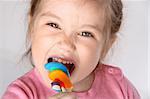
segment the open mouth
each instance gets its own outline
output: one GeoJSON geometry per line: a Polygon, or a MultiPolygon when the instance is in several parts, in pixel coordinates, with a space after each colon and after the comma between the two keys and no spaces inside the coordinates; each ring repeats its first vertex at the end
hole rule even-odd
{"type": "Polygon", "coordinates": [[[47,61],[48,63],[53,62],[57,62],[61,63],[66,66],[70,74],[71,75],[75,68],[75,66],[73,62],[65,60],[65,59],[53,57],[50,57],[50,59],[49,57],[47,61]]]}

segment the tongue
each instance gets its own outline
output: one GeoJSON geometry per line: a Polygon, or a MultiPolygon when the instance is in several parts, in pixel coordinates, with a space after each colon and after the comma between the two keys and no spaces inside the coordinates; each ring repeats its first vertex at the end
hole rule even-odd
{"type": "Polygon", "coordinates": [[[64,64],[67,68],[68,69],[70,74],[73,72],[74,68],[75,67],[70,64],[64,64]]]}

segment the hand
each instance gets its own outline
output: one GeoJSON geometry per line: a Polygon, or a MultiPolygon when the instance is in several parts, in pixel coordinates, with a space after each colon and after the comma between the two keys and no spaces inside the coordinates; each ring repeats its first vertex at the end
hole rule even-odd
{"type": "Polygon", "coordinates": [[[74,96],[76,95],[71,92],[61,92],[51,97],[48,98],[51,99],[78,99],[77,96],[74,96]]]}

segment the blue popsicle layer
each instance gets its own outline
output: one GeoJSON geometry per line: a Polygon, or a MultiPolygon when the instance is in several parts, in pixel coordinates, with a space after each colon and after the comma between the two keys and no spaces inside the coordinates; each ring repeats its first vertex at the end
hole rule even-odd
{"type": "Polygon", "coordinates": [[[70,76],[70,74],[67,68],[65,68],[67,67],[62,64],[58,62],[51,62],[46,64],[45,65],[45,69],[51,72],[55,70],[61,70],[68,75],[69,78],[70,76]]]}

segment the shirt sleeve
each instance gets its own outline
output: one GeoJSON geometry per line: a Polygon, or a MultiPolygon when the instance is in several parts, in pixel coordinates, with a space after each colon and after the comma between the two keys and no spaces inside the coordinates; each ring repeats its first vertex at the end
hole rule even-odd
{"type": "Polygon", "coordinates": [[[6,91],[2,97],[2,99],[34,99],[36,97],[35,94],[36,96],[35,92],[36,94],[36,89],[33,87],[35,87],[33,82],[30,78],[24,77],[25,78],[20,78],[19,80],[19,78],[15,81],[11,83],[8,87],[6,91]]]}
{"type": "Polygon", "coordinates": [[[9,85],[6,91],[2,97],[2,99],[29,99],[29,98],[24,88],[16,83],[13,83],[9,85]]]}
{"type": "Polygon", "coordinates": [[[121,92],[124,98],[122,99],[141,99],[141,98],[137,90],[134,86],[124,75],[121,69],[117,67],[109,67],[108,69],[108,73],[112,75],[110,76],[114,76],[112,77],[116,79],[112,79],[114,80],[112,81],[118,83],[115,85],[115,83],[113,84],[116,86],[116,90],[118,88],[121,92]]]}
{"type": "Polygon", "coordinates": [[[127,87],[127,91],[128,99],[141,99],[141,98],[138,92],[134,86],[132,84],[127,78],[124,78],[125,83],[126,81],[127,87]]]}
{"type": "Polygon", "coordinates": [[[124,93],[125,99],[141,99],[139,94],[137,90],[131,82],[125,77],[120,68],[116,68],[116,74],[118,74],[116,75],[115,76],[118,82],[119,85],[120,83],[120,87],[123,93],[124,93]],[[117,75],[121,75],[119,76],[117,76],[117,75]]]}

